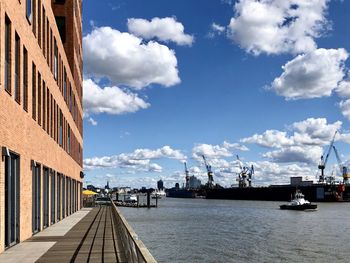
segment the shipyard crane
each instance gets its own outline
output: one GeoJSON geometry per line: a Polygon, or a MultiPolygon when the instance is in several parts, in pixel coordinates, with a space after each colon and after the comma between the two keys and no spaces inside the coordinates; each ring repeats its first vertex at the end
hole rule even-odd
{"type": "Polygon", "coordinates": [[[319,166],[318,164],[318,168],[321,170],[321,174],[319,178],[319,182],[322,183],[325,181],[324,170],[325,170],[328,159],[334,144],[336,133],[337,135],[337,131],[335,131],[334,135],[327,151],[325,158],[324,159],[324,155],[321,156],[321,160],[319,166]]]}
{"type": "Polygon", "coordinates": [[[207,171],[208,179],[208,187],[211,188],[213,187],[213,173],[211,169],[211,165],[208,164],[204,155],[202,155],[202,157],[204,161],[205,166],[207,171]]]}
{"type": "Polygon", "coordinates": [[[343,178],[343,183],[347,184],[350,176],[350,174],[348,174],[347,167],[344,165],[343,164],[341,160],[337,150],[335,146],[333,146],[334,153],[335,153],[338,164],[339,169],[341,174],[342,174],[343,178]]]}
{"type": "Polygon", "coordinates": [[[252,164],[250,168],[246,166],[242,166],[242,163],[238,155],[236,155],[237,161],[239,165],[240,171],[239,175],[238,173],[238,177],[239,187],[242,188],[247,187],[247,183],[248,181],[248,186],[251,187],[252,180],[252,176],[254,173],[254,168],[252,164]]]}
{"type": "Polygon", "coordinates": [[[189,172],[187,168],[187,164],[188,163],[184,162],[185,172],[186,187],[185,185],[186,189],[189,189],[190,188],[189,185],[190,176],[189,178],[189,172]]]}

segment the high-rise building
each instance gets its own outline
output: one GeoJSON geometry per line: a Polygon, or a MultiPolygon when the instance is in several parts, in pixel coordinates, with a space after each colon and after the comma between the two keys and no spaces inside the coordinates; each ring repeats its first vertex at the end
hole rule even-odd
{"type": "Polygon", "coordinates": [[[0,163],[0,252],[9,247],[22,241],[80,209],[81,205],[83,143],[82,104],[82,0],[0,0],[0,144],[2,157],[0,163]]]}
{"type": "Polygon", "coordinates": [[[157,181],[157,189],[159,190],[163,190],[164,188],[164,184],[162,180],[158,180],[160,181],[157,181]]]}
{"type": "Polygon", "coordinates": [[[190,176],[189,181],[189,187],[192,189],[197,189],[201,187],[201,180],[200,180],[196,177],[193,175],[194,176],[190,176]]]}

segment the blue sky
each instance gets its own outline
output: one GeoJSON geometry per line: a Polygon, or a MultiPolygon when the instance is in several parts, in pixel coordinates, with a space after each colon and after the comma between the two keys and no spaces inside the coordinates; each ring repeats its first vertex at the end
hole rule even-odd
{"type": "MultiPolygon", "coordinates": [[[[299,0],[282,1],[278,0],[202,1],[187,0],[169,1],[159,0],[145,1],[127,0],[84,1],[83,14],[84,79],[84,164],[87,184],[104,185],[107,179],[112,186],[155,187],[157,180],[163,179],[168,187],[184,182],[183,161],[187,161],[190,171],[205,183],[207,179],[201,157],[204,153],[214,169],[214,181],[226,186],[233,185],[238,171],[237,154],[245,165],[253,164],[255,168],[255,184],[287,183],[290,176],[299,175],[312,179],[317,178],[317,163],[337,130],[336,145],[344,162],[350,158],[349,148],[350,90],[349,71],[350,31],[347,15],[350,11],[350,2],[344,1],[311,0],[308,5],[299,0]]],[[[335,158],[331,157],[327,173],[338,175],[335,158]]]]}

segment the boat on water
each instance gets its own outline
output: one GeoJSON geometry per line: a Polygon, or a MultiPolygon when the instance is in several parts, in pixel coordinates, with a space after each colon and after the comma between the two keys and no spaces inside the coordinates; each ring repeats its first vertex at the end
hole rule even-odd
{"type": "Polygon", "coordinates": [[[124,197],[124,201],[127,202],[132,203],[136,203],[137,201],[137,196],[134,194],[128,194],[130,195],[125,195],[124,197]]]}
{"type": "Polygon", "coordinates": [[[166,196],[166,194],[164,190],[156,190],[151,193],[151,198],[154,199],[161,199],[161,198],[166,196]]]}
{"type": "Polygon", "coordinates": [[[280,209],[285,210],[308,210],[313,209],[311,210],[317,209],[317,204],[313,204],[311,203],[307,200],[305,200],[304,196],[301,192],[297,190],[294,196],[294,200],[293,198],[288,204],[280,205],[280,209]]]}

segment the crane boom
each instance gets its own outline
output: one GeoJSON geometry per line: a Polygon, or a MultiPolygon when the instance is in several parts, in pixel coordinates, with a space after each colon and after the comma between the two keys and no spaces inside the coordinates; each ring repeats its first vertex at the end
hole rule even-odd
{"type": "Polygon", "coordinates": [[[335,137],[337,133],[337,131],[336,130],[333,136],[332,140],[327,151],[327,153],[325,159],[323,154],[321,157],[321,161],[318,167],[321,171],[321,174],[319,178],[319,182],[323,183],[325,179],[324,172],[324,171],[326,167],[327,163],[331,150],[333,147],[335,139],[335,137]]]}
{"type": "Polygon", "coordinates": [[[335,139],[335,137],[337,133],[337,131],[335,131],[333,138],[329,147],[327,153],[326,157],[324,161],[324,165],[326,166],[331,150],[333,147],[335,139]]]}
{"type": "Polygon", "coordinates": [[[208,164],[204,155],[202,155],[202,157],[204,161],[204,163],[206,167],[208,178],[208,187],[211,188],[213,187],[213,174],[211,168],[212,167],[208,164]]]}

